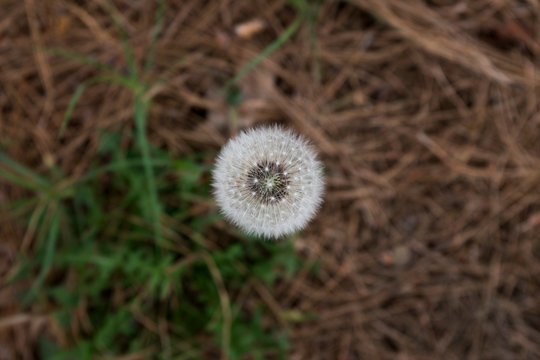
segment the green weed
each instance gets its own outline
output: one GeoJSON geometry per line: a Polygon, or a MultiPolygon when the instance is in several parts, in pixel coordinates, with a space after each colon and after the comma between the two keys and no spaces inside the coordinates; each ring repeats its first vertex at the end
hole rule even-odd
{"type": "Polygon", "coordinates": [[[225,84],[224,89],[228,94],[227,99],[231,105],[238,99],[238,89],[235,84],[257,66],[261,62],[289,40],[301,27],[304,23],[307,24],[310,38],[310,43],[313,55],[313,63],[316,80],[320,78],[320,65],[316,49],[315,22],[322,0],[287,0],[286,2],[293,6],[297,12],[295,20],[271,43],[246,64],[225,84]]]}
{"type": "MultiPolygon", "coordinates": [[[[70,337],[71,347],[63,350],[44,338],[42,345],[42,357],[49,359],[92,359],[105,356],[116,356],[154,349],[150,358],[162,359],[169,358],[204,358],[206,349],[199,338],[204,333],[214,338],[215,347],[228,352],[231,359],[239,359],[248,354],[255,358],[263,358],[268,351],[284,357],[288,348],[286,337],[276,328],[265,328],[261,319],[269,310],[260,304],[254,309],[247,309],[231,300],[249,284],[255,281],[271,288],[278,278],[293,275],[300,265],[290,242],[264,242],[254,239],[246,239],[216,248],[207,246],[204,235],[208,228],[220,216],[213,212],[201,216],[191,214],[195,205],[209,201],[208,166],[205,159],[197,155],[182,159],[172,159],[165,153],[152,148],[152,169],[163,217],[160,242],[153,241],[153,226],[146,216],[144,163],[135,149],[122,150],[111,146],[118,134],[105,132],[101,138],[100,151],[94,168],[78,180],[62,187],[63,181],[51,182],[18,165],[35,194],[31,207],[24,202],[12,205],[28,228],[34,223],[37,240],[34,256],[21,259],[18,276],[14,280],[31,277],[35,279],[31,288],[22,298],[26,304],[40,305],[52,309],[57,320],[70,337]],[[164,322],[170,345],[164,348],[159,326],[164,322]],[[75,338],[68,329],[82,328],[81,334],[75,338]],[[80,318],[80,311],[88,315],[87,326],[80,318]],[[225,312],[231,313],[229,321],[225,321],[225,312]]],[[[2,154],[3,164],[1,175],[19,176],[13,168],[5,166],[12,161],[2,154]]]]}

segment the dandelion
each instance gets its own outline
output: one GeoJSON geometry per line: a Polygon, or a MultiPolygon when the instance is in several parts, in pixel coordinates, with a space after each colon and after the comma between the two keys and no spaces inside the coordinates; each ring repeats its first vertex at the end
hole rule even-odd
{"type": "Polygon", "coordinates": [[[220,152],[213,175],[214,193],[219,207],[227,219],[247,232],[269,238],[276,238],[302,229],[315,214],[321,204],[324,185],[321,165],[313,149],[303,138],[288,130],[275,126],[247,130],[228,142],[220,152]]]}

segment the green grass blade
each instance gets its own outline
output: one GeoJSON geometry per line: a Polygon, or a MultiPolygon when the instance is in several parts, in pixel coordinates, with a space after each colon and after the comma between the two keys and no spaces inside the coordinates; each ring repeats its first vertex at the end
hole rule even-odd
{"type": "Polygon", "coordinates": [[[49,226],[47,236],[40,241],[46,241],[45,253],[42,262],[40,271],[32,286],[22,301],[26,304],[33,299],[43,284],[48,273],[52,265],[59,231],[60,215],[59,217],[60,212],[59,208],[55,208],[50,221],[47,225],[49,226]]]}
{"type": "Polygon", "coordinates": [[[141,150],[146,184],[148,188],[147,198],[149,202],[150,220],[153,225],[155,241],[159,241],[161,237],[160,216],[160,206],[158,200],[157,191],[153,169],[149,143],[146,134],[146,124],[149,102],[144,100],[142,92],[135,95],[134,106],[137,142],[141,150]]]}
{"type": "Polygon", "coordinates": [[[63,118],[61,126],[58,133],[58,138],[62,137],[68,122],[71,116],[76,104],[82,95],[85,90],[87,86],[87,84],[85,83],[81,83],[77,88],[71,98],[66,111],[63,118]]]}
{"type": "Polygon", "coordinates": [[[40,198],[35,196],[33,197],[25,198],[17,200],[14,200],[0,204],[0,209],[4,209],[8,212],[7,215],[14,219],[21,218],[27,214],[32,213],[36,208],[40,206],[40,202],[44,200],[40,198]]]}
{"type": "Polygon", "coordinates": [[[155,46],[162,28],[166,6],[167,0],[160,0],[157,11],[155,16],[154,27],[152,31],[152,37],[147,56],[145,62],[144,68],[147,73],[152,67],[154,63],[155,55],[155,46]]]}
{"type": "Polygon", "coordinates": [[[127,33],[122,25],[110,0],[106,0],[105,5],[107,11],[112,19],[117,30],[121,38],[122,46],[123,44],[124,55],[126,59],[129,73],[132,79],[138,79],[138,72],[136,66],[135,58],[130,44],[128,38],[127,33]]]}
{"type": "Polygon", "coordinates": [[[19,186],[35,191],[40,189],[39,185],[35,183],[28,181],[23,178],[6,171],[1,168],[0,169],[0,177],[1,177],[19,186]]]}
{"type": "Polygon", "coordinates": [[[11,171],[4,170],[0,166],[0,175],[8,180],[25,187],[31,189],[42,189],[46,187],[50,186],[49,182],[44,178],[40,176],[26,167],[13,160],[3,152],[0,152],[0,164],[2,164],[9,168],[11,171]],[[23,176],[16,175],[18,173],[23,176]]]}
{"type": "Polygon", "coordinates": [[[24,175],[31,178],[37,182],[41,182],[42,184],[47,185],[48,183],[45,179],[35,173],[26,167],[11,159],[6,153],[0,152],[0,162],[7,166],[24,175]]]}
{"type": "Polygon", "coordinates": [[[295,7],[302,12],[306,10],[308,6],[306,0],[287,0],[285,1],[295,7]]]}
{"type": "Polygon", "coordinates": [[[228,81],[224,86],[224,90],[227,90],[229,88],[248,73],[264,59],[277,49],[293,36],[297,32],[301,25],[304,19],[304,15],[300,13],[294,21],[279,37],[256,56],[247,64],[242,67],[233,78],[228,81]]]}
{"type": "Polygon", "coordinates": [[[109,65],[87,56],[81,55],[80,54],[65,50],[52,48],[37,48],[40,50],[48,53],[54,55],[66,58],[88,65],[108,72],[117,73],[117,70],[109,65]]]}
{"type": "Polygon", "coordinates": [[[153,82],[149,87],[146,93],[145,97],[148,99],[152,98],[154,88],[159,86],[165,83],[172,75],[185,61],[186,57],[185,56],[181,56],[177,59],[163,71],[156,81],[153,82]]]}
{"type": "MultiPolygon", "coordinates": [[[[91,180],[100,175],[109,172],[113,172],[126,169],[132,167],[144,165],[143,160],[137,159],[131,160],[125,160],[121,162],[117,162],[106,165],[96,169],[91,170],[79,179],[76,181],[80,183],[85,182],[91,180]]],[[[158,159],[150,158],[150,165],[153,167],[163,167],[172,166],[173,162],[169,160],[158,159]]]]}
{"type": "Polygon", "coordinates": [[[133,90],[139,85],[130,79],[123,76],[118,75],[116,76],[98,76],[93,78],[88,81],[83,83],[78,86],[71,98],[63,118],[61,126],[58,134],[58,138],[61,138],[70,119],[73,111],[78,101],[88,86],[93,84],[106,82],[113,83],[117,83],[121,85],[125,86],[133,90]]]}
{"type": "Polygon", "coordinates": [[[322,80],[322,67],[319,53],[317,43],[315,24],[321,5],[321,3],[316,3],[309,8],[307,12],[307,16],[306,21],[308,30],[310,45],[312,56],[312,61],[313,67],[312,71],[315,83],[320,84],[322,80]]]}

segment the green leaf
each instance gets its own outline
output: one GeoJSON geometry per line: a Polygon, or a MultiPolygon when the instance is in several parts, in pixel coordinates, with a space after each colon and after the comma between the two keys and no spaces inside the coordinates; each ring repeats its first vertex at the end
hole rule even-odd
{"type": "Polygon", "coordinates": [[[161,212],[152,164],[152,160],[150,152],[150,148],[146,134],[146,120],[148,112],[149,103],[142,98],[141,94],[136,95],[134,104],[137,142],[141,150],[144,170],[145,180],[146,178],[147,191],[141,199],[143,207],[146,211],[146,216],[153,225],[154,233],[154,239],[157,243],[161,238],[161,227],[160,220],[161,212]]]}
{"type": "Polygon", "coordinates": [[[75,106],[78,101],[82,95],[87,86],[86,83],[81,83],[77,88],[72,96],[68,105],[68,107],[64,115],[60,129],[58,134],[58,138],[62,137],[69,120],[70,119],[75,106]]]}
{"type": "Polygon", "coordinates": [[[10,171],[4,169],[0,166],[0,176],[5,178],[10,181],[18,185],[34,190],[38,189],[42,190],[50,186],[50,183],[44,178],[17,162],[13,160],[7,155],[0,151],[0,165],[6,166],[10,171]]]}
{"type": "Polygon", "coordinates": [[[256,56],[239,70],[236,75],[225,84],[224,89],[226,90],[230,88],[235,83],[246,75],[263,60],[267,57],[282,45],[288,40],[297,32],[301,25],[304,20],[304,14],[300,13],[289,27],[275,40],[256,56]]]}
{"type": "Polygon", "coordinates": [[[48,226],[49,226],[46,238],[40,240],[45,242],[45,252],[40,271],[31,288],[23,299],[23,304],[28,304],[36,295],[39,290],[42,286],[49,271],[52,265],[53,261],[56,244],[58,240],[58,236],[60,219],[60,208],[53,206],[54,208],[52,217],[48,226]]]}
{"type": "Polygon", "coordinates": [[[154,27],[152,31],[152,37],[150,45],[145,62],[144,68],[146,72],[150,71],[153,65],[155,56],[155,46],[157,42],[161,29],[162,29],[167,0],[160,0],[155,16],[154,27]]]}
{"type": "Polygon", "coordinates": [[[121,23],[117,15],[116,10],[110,0],[105,0],[105,7],[109,15],[112,19],[117,31],[120,35],[124,51],[124,55],[126,59],[130,76],[130,78],[134,80],[138,79],[138,72],[136,66],[135,58],[130,44],[128,38],[127,33],[121,23]]]}
{"type": "Polygon", "coordinates": [[[98,69],[103,70],[108,72],[117,73],[116,69],[115,69],[107,64],[99,61],[90,57],[85,56],[80,54],[65,50],[60,49],[48,48],[39,48],[37,49],[48,53],[54,55],[59,56],[73,60],[77,61],[84,64],[89,65],[98,69]]]}

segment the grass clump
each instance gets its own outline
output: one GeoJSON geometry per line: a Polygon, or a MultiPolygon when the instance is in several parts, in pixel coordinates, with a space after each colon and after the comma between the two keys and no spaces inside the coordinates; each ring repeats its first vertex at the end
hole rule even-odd
{"type": "Polygon", "coordinates": [[[268,351],[285,356],[288,346],[285,335],[262,326],[262,319],[269,311],[262,303],[247,307],[234,300],[252,281],[272,287],[278,277],[293,273],[299,264],[290,242],[264,242],[248,240],[218,245],[206,240],[204,233],[219,216],[212,211],[194,215],[192,208],[209,202],[209,169],[201,155],[175,160],[165,153],[152,148],[152,165],[161,213],[161,237],[155,242],[153,225],[146,218],[147,199],[142,194],[147,191],[143,162],[138,151],[131,149],[125,151],[116,147],[119,134],[106,132],[101,138],[100,152],[94,168],[75,182],[43,178],[2,154],[3,165],[0,175],[32,190],[34,195],[12,204],[12,210],[28,229],[33,228],[37,240],[32,255],[20,259],[18,273],[11,281],[33,279],[33,284],[27,294],[21,294],[22,301],[27,306],[54,314],[54,318],[64,333],[68,346],[63,349],[44,336],[41,348],[43,359],[89,359],[150,351],[150,358],[200,359],[216,352],[227,352],[232,359],[239,359],[247,354],[263,356],[268,351]]]}

